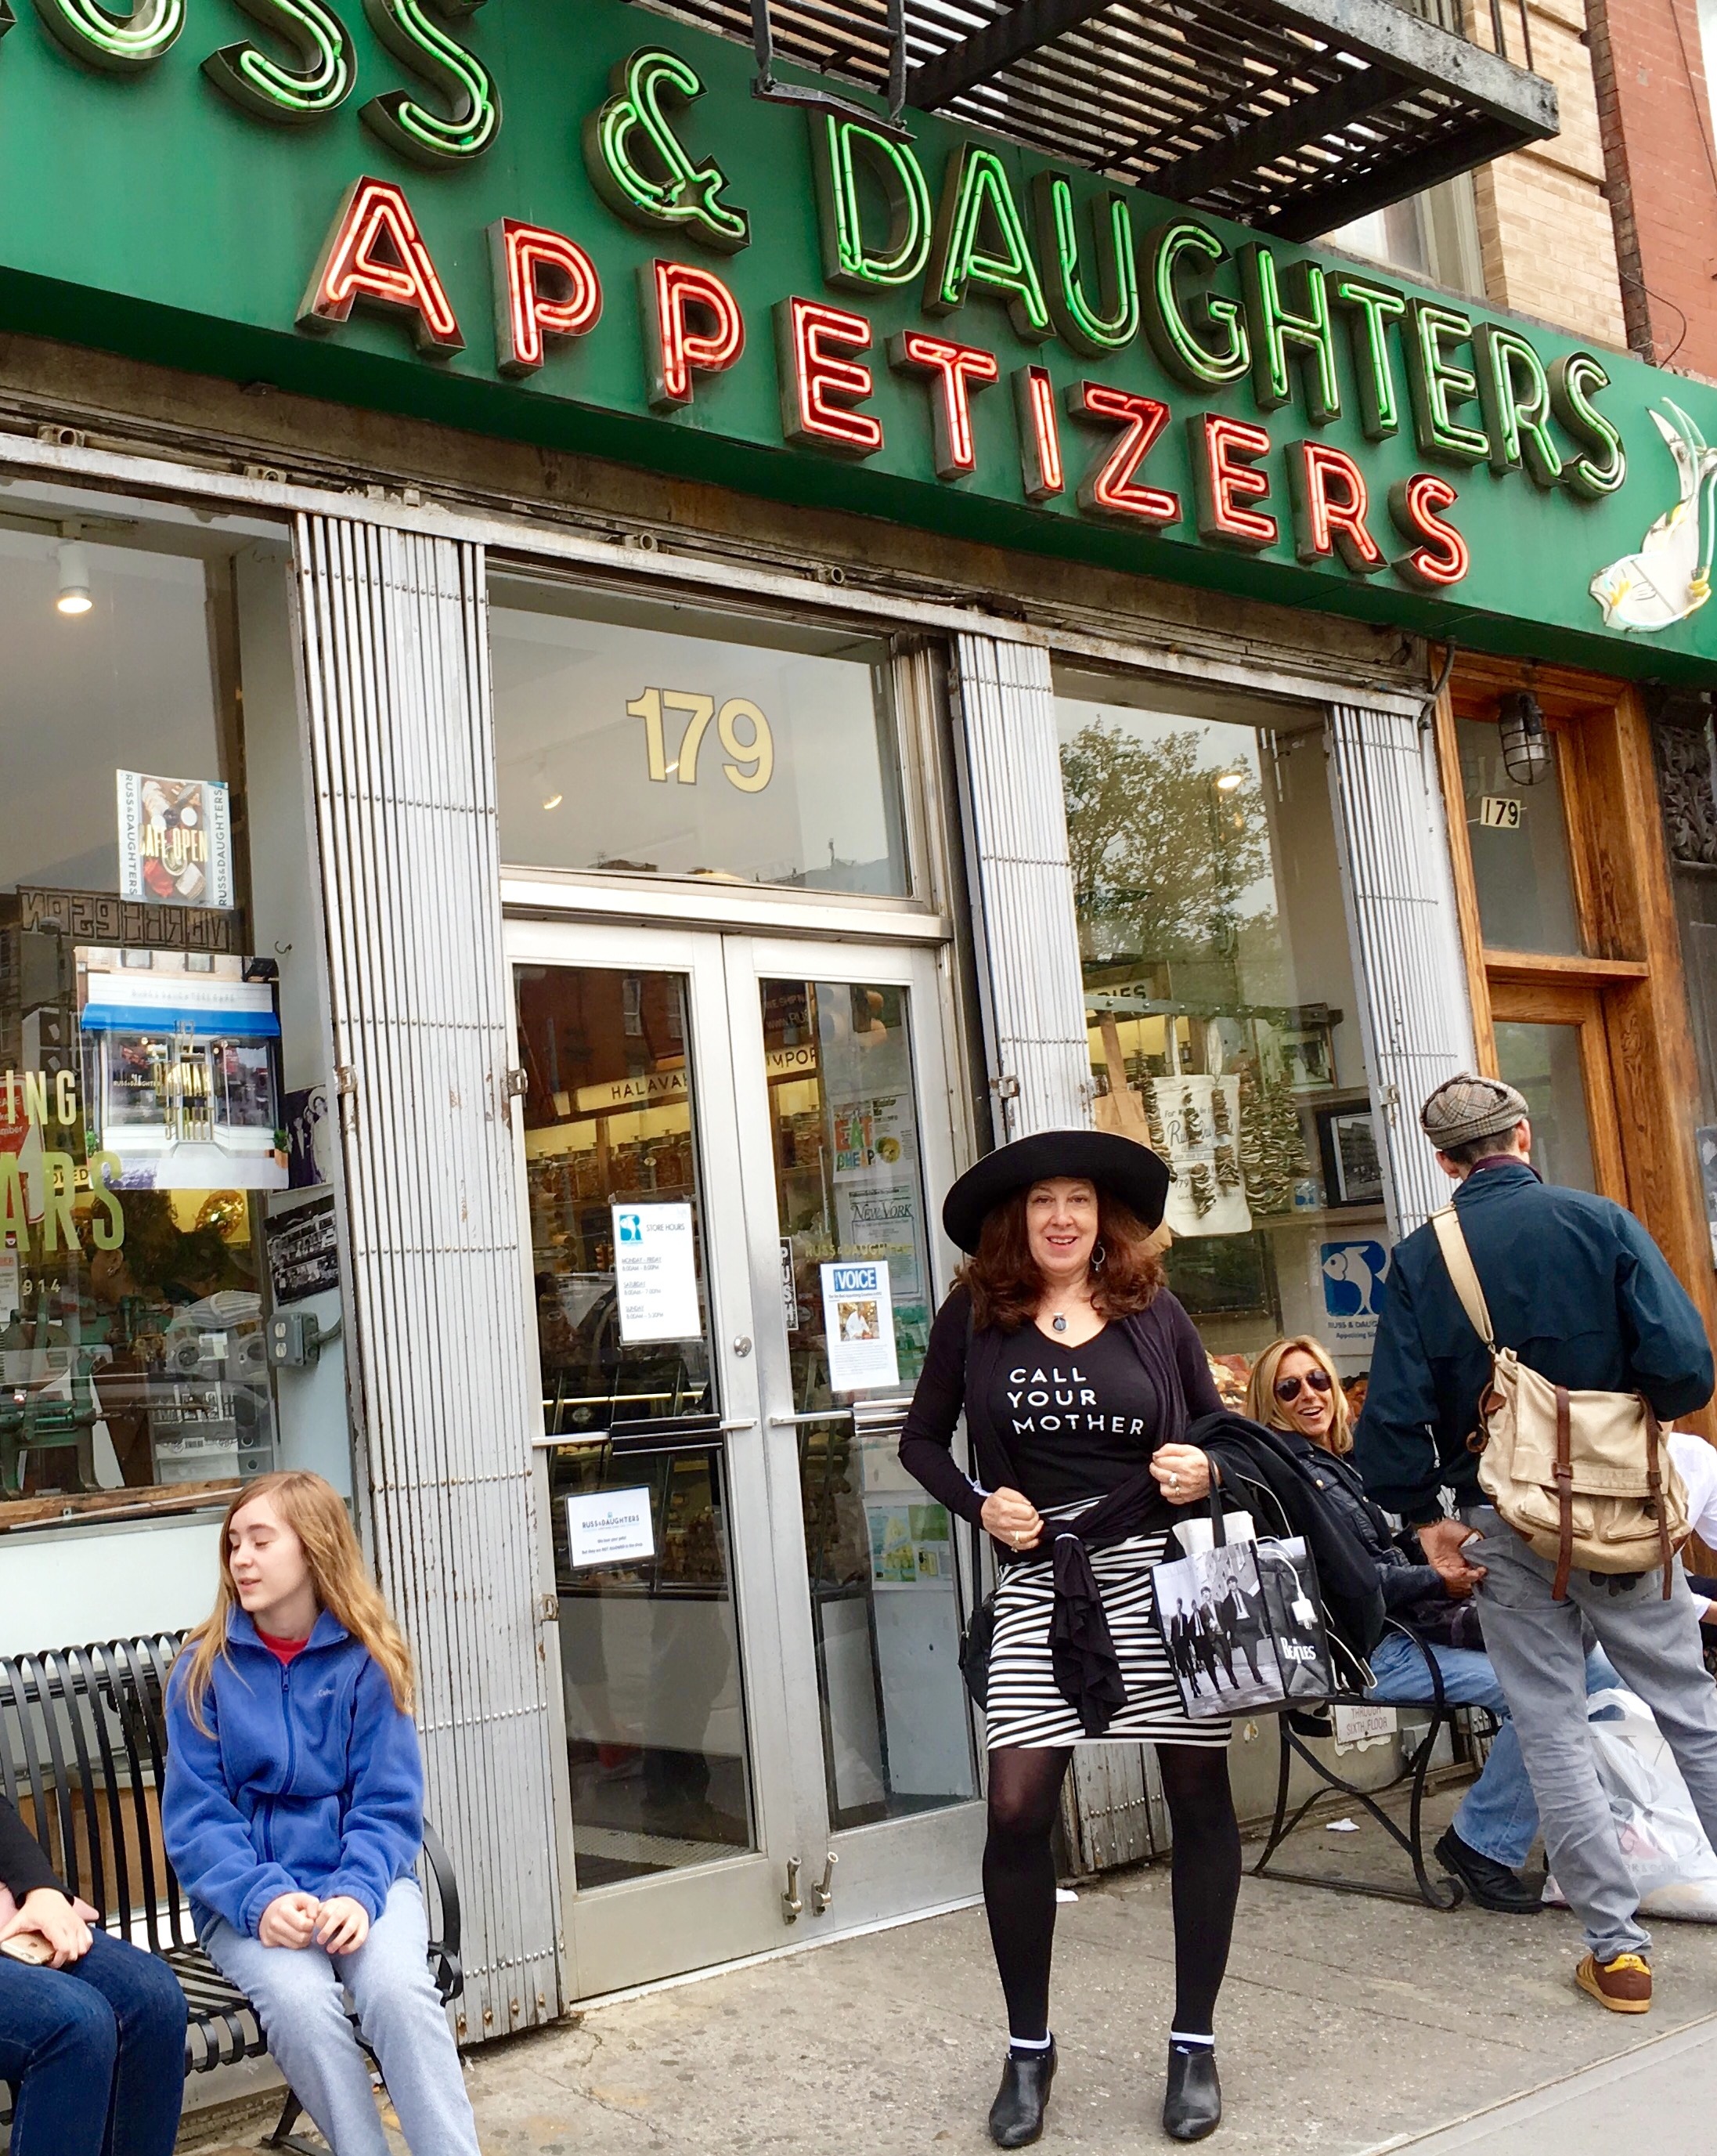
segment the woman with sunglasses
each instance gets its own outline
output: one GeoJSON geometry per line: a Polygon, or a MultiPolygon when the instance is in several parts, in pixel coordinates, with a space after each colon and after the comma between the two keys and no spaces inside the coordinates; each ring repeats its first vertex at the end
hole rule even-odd
{"type": "MultiPolygon", "coordinates": [[[[1438,1573],[1402,1548],[1385,1514],[1366,1497],[1360,1475],[1347,1457],[1353,1445],[1351,1409],[1332,1358],[1320,1342],[1304,1336],[1274,1341],[1258,1358],[1249,1382],[1246,1412],[1253,1419],[1322,1453],[1316,1479],[1373,1554],[1392,1625],[1369,1658],[1375,1681],[1366,1697],[1381,1703],[1423,1702],[1430,1694],[1427,1654],[1438,1666],[1448,1700],[1491,1709],[1502,1721],[1479,1779],[1468,1792],[1434,1853],[1477,1906],[1504,1913],[1532,1914],[1540,1905],[1538,1887],[1519,1876],[1537,1834],[1538,1810],[1499,1681],[1483,1647],[1474,1604],[1452,1597],[1438,1573]]],[[[1587,1665],[1588,1691],[1620,1682],[1600,1652],[1587,1665]]]]}

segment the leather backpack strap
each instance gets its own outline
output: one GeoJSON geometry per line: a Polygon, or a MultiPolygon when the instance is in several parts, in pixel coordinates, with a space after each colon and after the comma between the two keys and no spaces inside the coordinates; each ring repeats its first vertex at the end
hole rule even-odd
{"type": "Polygon", "coordinates": [[[1641,1396],[1647,1426],[1648,1481],[1651,1503],[1658,1524],[1659,1546],[1663,1578],[1663,1599],[1667,1601],[1672,1599],[1671,1549],[1663,1499],[1661,1466],[1661,1433],[1658,1419],[1649,1402],[1641,1396]]]}
{"type": "Polygon", "coordinates": [[[1556,1386],[1556,1457],[1553,1470],[1556,1490],[1559,1518],[1559,1543],[1557,1565],[1553,1584],[1553,1599],[1559,1603],[1566,1600],[1572,1558],[1573,1529],[1572,1510],[1571,1419],[1570,1396],[1566,1387],[1556,1386]]]}
{"type": "Polygon", "coordinates": [[[1496,1353],[1495,1335],[1482,1287],[1453,1204],[1433,1214],[1430,1220],[1453,1285],[1465,1315],[1494,1358],[1496,1353]]]}

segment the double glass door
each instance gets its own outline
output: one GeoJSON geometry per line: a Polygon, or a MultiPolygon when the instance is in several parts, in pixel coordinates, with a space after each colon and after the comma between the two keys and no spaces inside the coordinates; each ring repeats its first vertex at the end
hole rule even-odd
{"type": "Polygon", "coordinates": [[[553,1589],[564,1756],[562,1856],[572,1986],[582,1997],[957,1898],[973,1887],[981,1836],[974,1733],[956,1665],[962,1594],[953,1522],[899,1468],[895,1445],[950,1257],[934,1223],[954,1163],[938,957],[931,951],[762,940],[675,929],[518,922],[509,930],[525,1097],[521,1130],[542,1399],[539,1491],[545,1589],[553,1589]]]}

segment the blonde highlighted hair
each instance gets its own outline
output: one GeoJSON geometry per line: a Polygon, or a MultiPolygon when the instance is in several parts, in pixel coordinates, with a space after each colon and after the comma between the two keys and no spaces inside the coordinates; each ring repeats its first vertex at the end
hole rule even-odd
{"type": "Polygon", "coordinates": [[[1282,1361],[1295,1350],[1305,1353],[1330,1379],[1333,1415],[1325,1448],[1338,1455],[1350,1453],[1354,1444],[1351,1411],[1339,1374],[1327,1349],[1313,1336],[1279,1337],[1263,1350],[1253,1365],[1248,1388],[1245,1413],[1251,1419],[1273,1428],[1298,1431],[1298,1428],[1275,1396],[1274,1387],[1282,1361]]]}
{"type": "Polygon", "coordinates": [[[184,1668],[184,1697],[192,1721],[204,1735],[211,1734],[205,1712],[217,1660],[227,1656],[228,1625],[232,1611],[241,1606],[231,1569],[230,1529],[238,1514],[264,1498],[297,1537],[304,1550],[317,1603],[366,1649],[384,1673],[401,1713],[413,1710],[414,1681],[410,1648],[366,1569],[361,1552],[344,1503],[331,1484],[320,1476],[301,1470],[273,1473],[249,1482],[233,1496],[223,1521],[220,1537],[220,1572],[215,1606],[209,1618],[187,1636],[177,1661],[184,1668]]]}

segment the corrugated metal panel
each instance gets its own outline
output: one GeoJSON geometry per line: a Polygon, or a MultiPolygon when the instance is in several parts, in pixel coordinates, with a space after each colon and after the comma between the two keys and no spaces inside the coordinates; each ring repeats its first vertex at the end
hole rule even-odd
{"type": "Polygon", "coordinates": [[[1085,1127],[1090,1122],[1090,1075],[1049,656],[1042,648],[961,634],[955,641],[962,805],[991,1076],[1003,1108],[1003,1133],[1009,1140],[1043,1128],[1085,1127]]]}
{"type": "Polygon", "coordinates": [[[525,1276],[505,1085],[510,1039],[501,928],[483,558],[479,547],[331,518],[305,516],[295,523],[297,573],[336,1060],[342,1070],[342,1137],[351,1266],[347,1321],[379,1577],[417,1651],[429,1809],[454,1860],[464,1897],[467,1993],[460,2010],[471,2042],[551,2019],[561,2010],[548,1704],[537,1624],[525,1276]]]}
{"type": "Polygon", "coordinates": [[[1449,1188],[1417,1126],[1418,1106],[1439,1081],[1474,1063],[1472,1028],[1441,798],[1428,737],[1412,716],[1353,706],[1335,705],[1327,724],[1331,786],[1350,934],[1359,973],[1361,1040],[1388,1171],[1386,1188],[1392,1231],[1399,1239],[1448,1200],[1449,1188]]]}

